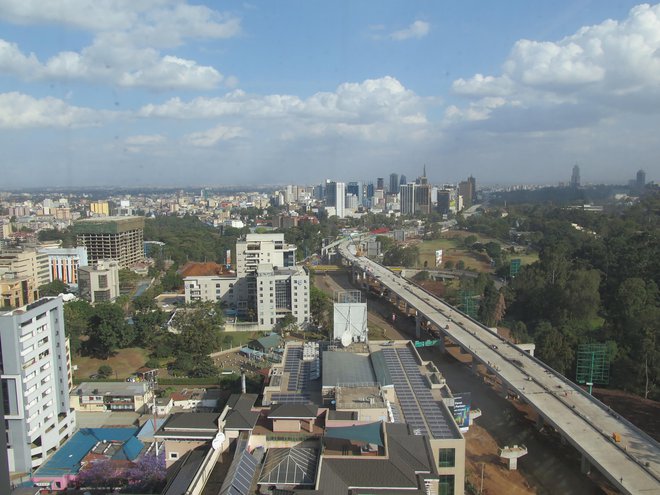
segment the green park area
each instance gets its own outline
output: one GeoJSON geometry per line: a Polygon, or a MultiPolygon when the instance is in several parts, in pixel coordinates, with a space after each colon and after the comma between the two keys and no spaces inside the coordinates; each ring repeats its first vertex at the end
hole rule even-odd
{"type": "Polygon", "coordinates": [[[480,252],[467,246],[464,239],[470,236],[477,238],[475,242],[485,245],[490,242],[495,242],[501,245],[506,264],[510,259],[520,259],[522,265],[530,264],[538,260],[538,254],[533,252],[529,253],[511,253],[501,242],[483,235],[464,231],[452,231],[439,239],[425,240],[416,245],[419,250],[418,261],[418,268],[427,267],[431,269],[436,267],[436,250],[443,250],[442,264],[443,268],[448,267],[456,268],[461,261],[465,269],[480,272],[491,273],[495,268],[491,266],[489,255],[485,252],[480,252]]]}

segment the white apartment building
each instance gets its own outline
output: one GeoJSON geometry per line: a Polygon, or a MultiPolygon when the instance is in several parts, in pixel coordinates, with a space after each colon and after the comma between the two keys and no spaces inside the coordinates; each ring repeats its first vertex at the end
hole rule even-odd
{"type": "Polygon", "coordinates": [[[36,302],[8,312],[0,312],[0,374],[4,403],[9,464],[10,472],[29,473],[42,464],[73,432],[76,426],[75,413],[69,409],[69,391],[72,385],[69,345],[65,336],[62,298],[41,298],[36,302]]]}
{"type": "Polygon", "coordinates": [[[120,295],[119,278],[119,263],[114,260],[100,260],[92,265],[79,267],[78,276],[79,293],[80,297],[92,303],[107,301],[113,301],[120,295]]]}
{"type": "Polygon", "coordinates": [[[296,246],[285,242],[283,233],[270,233],[268,234],[247,234],[244,239],[237,241],[236,246],[236,265],[238,277],[242,277],[248,274],[256,274],[257,264],[264,263],[272,264],[275,267],[279,268],[295,266],[296,258],[296,246]]]}
{"type": "Polygon", "coordinates": [[[270,327],[274,326],[288,314],[291,314],[299,325],[305,325],[309,320],[310,313],[309,296],[309,276],[302,267],[274,268],[273,265],[264,263],[258,266],[256,277],[257,297],[257,317],[259,325],[270,327]]]}
{"type": "Polygon", "coordinates": [[[236,305],[236,300],[234,288],[237,281],[236,275],[232,277],[210,276],[193,276],[184,278],[185,296],[185,303],[188,304],[199,301],[221,301],[225,303],[228,308],[235,309],[236,305]]]}
{"type": "Polygon", "coordinates": [[[255,320],[260,330],[269,331],[283,318],[288,314],[292,314],[298,324],[303,325],[309,321],[309,276],[303,268],[296,266],[296,246],[285,242],[283,233],[274,234],[250,234],[236,243],[236,274],[229,272],[223,274],[208,264],[199,263],[199,269],[192,267],[183,270],[186,302],[203,301],[225,301],[227,308],[236,309],[241,316],[250,316],[255,320]]]}

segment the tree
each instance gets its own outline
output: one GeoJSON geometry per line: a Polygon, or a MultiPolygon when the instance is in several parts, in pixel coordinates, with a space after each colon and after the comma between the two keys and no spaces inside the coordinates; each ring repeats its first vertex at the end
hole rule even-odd
{"type": "Polygon", "coordinates": [[[124,481],[119,470],[115,467],[115,463],[109,459],[102,459],[94,462],[89,466],[79,472],[77,479],[79,486],[86,488],[91,488],[102,489],[119,487],[123,485],[124,481]]]}
{"type": "Polygon", "coordinates": [[[450,260],[446,260],[448,261],[445,261],[444,266],[445,269],[450,270],[454,268],[454,262],[450,260]]]}
{"type": "Polygon", "coordinates": [[[48,297],[57,296],[60,294],[65,294],[69,292],[68,285],[58,279],[54,280],[54,281],[44,284],[39,287],[39,295],[42,297],[48,297]]]}
{"type": "Polygon", "coordinates": [[[574,352],[572,347],[561,332],[555,328],[547,321],[542,321],[537,326],[534,334],[537,352],[540,358],[551,367],[560,373],[565,374],[570,368],[574,359],[574,352]]]}
{"type": "Polygon", "coordinates": [[[217,305],[209,302],[203,302],[185,308],[181,311],[177,311],[173,324],[175,328],[179,331],[179,344],[181,351],[189,353],[193,355],[205,355],[216,351],[220,348],[222,341],[222,326],[224,322],[221,308],[217,305]]]}
{"type": "Polygon", "coordinates": [[[497,302],[495,308],[493,317],[495,324],[500,323],[504,318],[506,310],[506,301],[503,289],[500,289],[497,302]]]}
{"type": "Polygon", "coordinates": [[[218,376],[219,370],[215,365],[213,361],[207,354],[203,356],[198,356],[194,359],[194,363],[191,369],[189,370],[188,375],[193,378],[204,378],[209,377],[218,376]]]}
{"type": "Polygon", "coordinates": [[[157,457],[153,452],[145,455],[137,460],[132,467],[125,472],[124,476],[128,483],[128,491],[131,493],[161,493],[166,480],[166,473],[165,452],[163,450],[157,457]]]}
{"type": "Polygon", "coordinates": [[[326,294],[320,289],[313,285],[310,286],[310,311],[311,319],[314,324],[327,330],[330,329],[332,322],[332,315],[333,307],[332,302],[327,294],[326,294]]]}
{"type": "Polygon", "coordinates": [[[465,268],[465,263],[462,259],[458,261],[456,265],[456,269],[460,270],[464,270],[465,268]]]}
{"type": "Polygon", "coordinates": [[[495,314],[499,298],[499,294],[491,280],[490,283],[485,287],[478,314],[479,320],[485,325],[492,328],[496,323],[495,314]]]}
{"type": "Polygon", "coordinates": [[[478,240],[477,236],[473,235],[469,235],[465,237],[463,242],[464,244],[467,248],[471,248],[478,240]]]}
{"type": "Polygon", "coordinates": [[[98,374],[99,374],[101,378],[107,378],[111,376],[113,372],[113,368],[108,365],[101,365],[98,369],[98,374]]]}
{"type": "Polygon", "coordinates": [[[80,337],[87,334],[89,326],[89,321],[95,309],[86,301],[82,300],[67,302],[64,306],[64,314],[65,332],[70,340],[70,347],[72,355],[79,355],[81,351],[81,342],[80,337]]]}
{"type": "Polygon", "coordinates": [[[118,348],[128,347],[134,342],[134,329],[126,323],[122,309],[117,305],[110,303],[99,303],[94,308],[93,314],[89,320],[89,329],[88,333],[89,339],[86,344],[90,354],[101,358],[106,359],[118,348]]]}
{"type": "Polygon", "coordinates": [[[183,288],[183,280],[181,276],[175,270],[171,269],[161,278],[161,283],[163,290],[169,292],[178,290],[183,288]]]}

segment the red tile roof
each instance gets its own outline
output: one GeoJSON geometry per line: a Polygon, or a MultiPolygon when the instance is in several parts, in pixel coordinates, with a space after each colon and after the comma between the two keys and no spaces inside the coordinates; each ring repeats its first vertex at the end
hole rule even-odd
{"type": "Polygon", "coordinates": [[[212,262],[187,262],[179,271],[182,277],[195,276],[222,276],[231,277],[235,276],[235,272],[230,271],[223,265],[212,262]]]}

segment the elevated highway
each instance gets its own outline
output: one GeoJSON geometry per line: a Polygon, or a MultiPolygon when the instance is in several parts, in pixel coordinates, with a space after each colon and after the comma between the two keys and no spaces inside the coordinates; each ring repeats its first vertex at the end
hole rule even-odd
{"type": "Polygon", "coordinates": [[[401,302],[415,309],[419,321],[425,321],[472,356],[474,361],[485,365],[489,371],[499,377],[503,385],[533,407],[544,421],[551,425],[582,454],[582,470],[587,473],[591,466],[597,469],[620,491],[627,494],[660,494],[660,445],[656,441],[564,377],[537,359],[504,340],[492,331],[444,302],[378,264],[364,257],[356,257],[351,240],[347,238],[337,246],[338,252],[352,267],[357,278],[375,279],[401,302]],[[621,435],[621,443],[614,442],[613,433],[621,435]]]}

